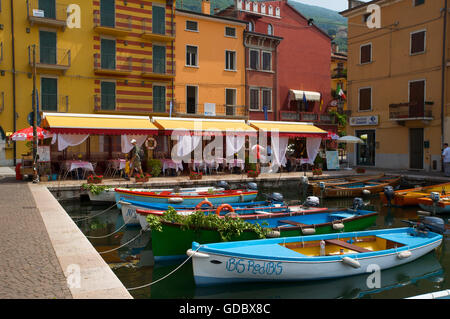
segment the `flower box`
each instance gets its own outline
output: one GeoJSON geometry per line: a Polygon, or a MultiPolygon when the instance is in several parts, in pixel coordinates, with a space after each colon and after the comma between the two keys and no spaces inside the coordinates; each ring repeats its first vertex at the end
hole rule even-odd
{"type": "Polygon", "coordinates": [[[151,175],[147,173],[146,173],[142,175],[138,174],[135,175],[135,182],[137,183],[141,183],[148,182],[150,177],[151,177],[151,175]]]}
{"type": "Polygon", "coordinates": [[[87,177],[87,183],[90,184],[98,184],[102,183],[103,176],[101,175],[91,175],[87,177]]]}
{"type": "Polygon", "coordinates": [[[356,167],[356,172],[361,174],[364,173],[365,173],[365,169],[363,168],[358,167],[357,169],[356,167]]]}
{"type": "Polygon", "coordinates": [[[247,171],[247,177],[254,178],[258,177],[260,173],[259,171],[252,170],[248,170],[250,171],[247,171]]]}
{"type": "Polygon", "coordinates": [[[190,178],[190,180],[198,180],[202,179],[202,177],[203,173],[201,172],[199,173],[195,172],[191,172],[189,176],[190,178]]]}
{"type": "Polygon", "coordinates": [[[321,168],[315,168],[317,169],[312,169],[313,176],[314,175],[322,175],[323,173],[321,168]]]}

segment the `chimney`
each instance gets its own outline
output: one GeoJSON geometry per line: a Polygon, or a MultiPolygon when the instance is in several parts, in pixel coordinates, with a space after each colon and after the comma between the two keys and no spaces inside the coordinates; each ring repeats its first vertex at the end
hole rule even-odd
{"type": "Polygon", "coordinates": [[[358,6],[365,4],[365,2],[357,0],[348,0],[348,9],[351,9],[358,6]]]}
{"type": "Polygon", "coordinates": [[[210,0],[202,0],[202,13],[205,14],[210,15],[211,11],[211,7],[210,0]]]}

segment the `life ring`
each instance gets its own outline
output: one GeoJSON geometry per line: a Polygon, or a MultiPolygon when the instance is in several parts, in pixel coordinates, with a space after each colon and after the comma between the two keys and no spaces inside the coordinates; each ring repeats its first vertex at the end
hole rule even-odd
{"type": "Polygon", "coordinates": [[[157,142],[155,138],[151,137],[149,137],[145,142],[146,147],[148,150],[152,150],[156,148],[157,144],[157,142]],[[153,144],[150,147],[149,145],[149,141],[152,141],[153,144]]]}
{"type": "Polygon", "coordinates": [[[195,208],[196,210],[200,210],[203,205],[206,204],[211,208],[213,208],[213,204],[209,201],[205,199],[206,200],[204,200],[196,205],[195,208]]]}
{"type": "Polygon", "coordinates": [[[216,210],[216,215],[220,216],[220,212],[225,209],[228,209],[230,213],[234,213],[234,210],[232,206],[228,204],[223,204],[219,206],[216,210]]]}

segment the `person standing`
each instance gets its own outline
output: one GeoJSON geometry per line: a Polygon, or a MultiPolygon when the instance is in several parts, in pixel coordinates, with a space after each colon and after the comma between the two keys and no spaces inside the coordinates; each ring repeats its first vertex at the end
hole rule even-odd
{"type": "Polygon", "coordinates": [[[445,176],[450,177],[450,148],[447,142],[446,144],[445,142],[443,152],[442,151],[442,156],[444,168],[444,172],[445,176]]]}
{"type": "Polygon", "coordinates": [[[130,179],[135,169],[137,169],[142,176],[143,172],[141,164],[141,158],[140,154],[141,150],[137,143],[135,139],[131,139],[131,143],[133,146],[132,151],[131,149],[129,176],[128,174],[128,179],[130,179]]]}

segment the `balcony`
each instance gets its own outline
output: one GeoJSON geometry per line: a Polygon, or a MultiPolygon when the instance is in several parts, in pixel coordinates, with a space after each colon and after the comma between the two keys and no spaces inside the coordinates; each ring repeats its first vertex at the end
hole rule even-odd
{"type": "Polygon", "coordinates": [[[142,24],[141,37],[144,39],[166,42],[170,42],[175,40],[175,27],[173,27],[173,30],[167,30],[164,28],[165,30],[153,30],[152,21],[152,19],[143,19],[142,24]]]}
{"type": "Polygon", "coordinates": [[[174,115],[184,117],[206,117],[242,119],[248,119],[248,108],[244,105],[226,105],[210,103],[211,104],[190,104],[174,102],[173,111],[174,115]]]}
{"type": "MultiPolygon", "coordinates": [[[[163,80],[170,80],[174,78],[175,74],[174,69],[173,71],[167,70],[166,63],[165,61],[159,61],[161,62],[156,61],[150,62],[144,59],[142,63],[142,71],[141,76],[147,78],[153,78],[163,80]]],[[[174,65],[175,67],[175,62],[174,65]]]]}
{"type": "Polygon", "coordinates": [[[328,114],[319,114],[311,112],[302,112],[282,110],[280,112],[280,121],[284,121],[307,122],[311,122],[317,124],[328,124],[332,125],[337,124],[335,116],[328,114]]]}
{"type": "Polygon", "coordinates": [[[35,24],[40,25],[59,28],[63,30],[66,28],[67,22],[67,4],[55,3],[55,7],[51,7],[45,8],[39,5],[39,0],[27,0],[27,16],[29,21],[32,26],[35,24]]]}
{"type": "Polygon", "coordinates": [[[141,113],[147,114],[153,112],[167,113],[165,109],[160,111],[153,109],[153,101],[151,96],[112,95],[100,94],[95,94],[92,99],[93,103],[93,108],[94,112],[101,113],[114,113],[143,114],[141,113]]]}
{"type": "MultiPolygon", "coordinates": [[[[71,51],[68,49],[60,49],[53,47],[44,47],[35,45],[36,67],[37,71],[52,71],[60,73],[65,73],[71,66],[71,51]]],[[[32,69],[34,66],[33,57],[33,45],[28,46],[29,64],[32,69]]]]}
{"type": "Polygon", "coordinates": [[[128,35],[132,30],[132,20],[131,16],[127,16],[123,17],[122,15],[116,14],[102,14],[97,9],[94,13],[94,29],[96,33],[102,34],[106,34],[120,37],[124,37],[128,35]]]}
{"type": "Polygon", "coordinates": [[[94,71],[96,74],[115,75],[129,75],[132,71],[132,57],[125,55],[109,54],[105,54],[101,55],[100,53],[94,53],[94,71]]]}
{"type": "Polygon", "coordinates": [[[69,96],[67,95],[53,94],[42,94],[40,97],[40,104],[39,106],[41,111],[52,112],[65,113],[69,112],[69,96]]]}
{"type": "Polygon", "coordinates": [[[392,121],[396,121],[400,124],[403,125],[405,121],[429,121],[433,120],[432,108],[433,102],[418,103],[416,102],[408,102],[410,103],[389,104],[389,119],[392,121]]]}

